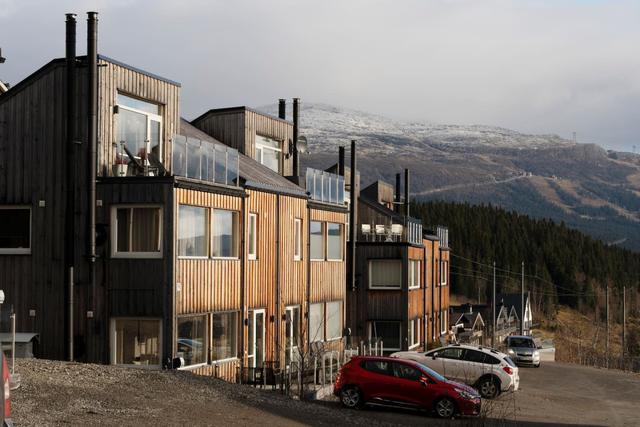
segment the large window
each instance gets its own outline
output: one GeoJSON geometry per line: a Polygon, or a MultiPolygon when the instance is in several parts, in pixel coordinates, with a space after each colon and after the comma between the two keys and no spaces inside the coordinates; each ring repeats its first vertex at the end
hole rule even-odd
{"type": "Polygon", "coordinates": [[[314,304],[310,304],[309,321],[309,336],[310,342],[324,341],[324,303],[316,303],[314,304]]]}
{"type": "Polygon", "coordinates": [[[325,260],[324,252],[325,254],[324,245],[324,236],[323,223],[316,221],[310,221],[310,260],[325,260]]]}
{"type": "Polygon", "coordinates": [[[332,223],[327,223],[327,260],[342,260],[343,256],[342,224],[332,223]]]}
{"type": "Polygon", "coordinates": [[[286,362],[287,364],[297,359],[298,354],[297,353],[300,343],[300,306],[291,306],[286,308],[286,324],[285,328],[286,350],[286,362]]]}
{"type": "MultiPolygon", "coordinates": [[[[127,149],[135,156],[142,160],[147,160],[147,153],[152,152],[160,159],[162,158],[162,119],[159,105],[121,94],[118,94],[117,98],[118,110],[118,142],[126,144],[127,149]]],[[[118,158],[117,162],[127,164],[128,160],[123,152],[118,152],[118,158]]]]}
{"type": "Polygon", "coordinates": [[[409,321],[408,336],[408,340],[409,340],[408,344],[409,348],[413,348],[418,346],[420,342],[421,323],[420,318],[417,318],[409,321]]]}
{"type": "Polygon", "coordinates": [[[184,257],[208,257],[208,209],[200,207],[184,205],[179,205],[178,245],[178,255],[184,257]]]}
{"type": "Polygon", "coordinates": [[[299,218],[295,218],[294,223],[294,261],[298,261],[302,259],[302,220],[299,218]]]}
{"type": "Polygon", "coordinates": [[[212,257],[225,258],[238,258],[238,212],[232,211],[214,209],[212,212],[212,236],[211,253],[212,257]]]}
{"type": "Polygon", "coordinates": [[[373,321],[370,325],[370,339],[377,339],[382,340],[384,350],[394,350],[398,351],[401,350],[402,335],[401,332],[401,321],[373,321]]]}
{"type": "Polygon", "coordinates": [[[213,313],[212,360],[216,361],[234,358],[237,358],[237,320],[238,312],[223,312],[221,313],[213,313]]]}
{"type": "Polygon", "coordinates": [[[409,289],[414,289],[420,287],[421,270],[421,262],[418,260],[409,260],[409,272],[408,270],[409,278],[409,289]]]}
{"type": "Polygon", "coordinates": [[[282,151],[279,141],[260,135],[256,135],[255,142],[255,159],[262,164],[279,173],[280,173],[280,159],[282,151]]]}
{"type": "Polygon", "coordinates": [[[326,307],[326,326],[327,340],[338,339],[342,337],[343,323],[342,319],[343,315],[342,310],[342,301],[334,301],[332,302],[327,302],[326,307]]]}
{"type": "Polygon", "coordinates": [[[402,286],[402,261],[398,259],[380,259],[376,260],[369,260],[369,287],[372,289],[400,289],[402,286]]]}
{"type": "Polygon", "coordinates": [[[248,219],[248,257],[251,261],[257,259],[257,244],[258,222],[258,218],[257,214],[250,213],[248,219]]]}
{"type": "Polygon", "coordinates": [[[178,333],[177,340],[177,356],[183,358],[186,366],[207,363],[207,347],[206,330],[207,316],[194,316],[192,317],[180,317],[177,321],[177,329],[178,333]]]}
{"type": "Polygon", "coordinates": [[[158,258],[162,257],[161,248],[161,235],[162,213],[160,207],[140,206],[121,206],[112,208],[112,257],[121,257],[158,258]]]}
{"type": "Polygon", "coordinates": [[[144,366],[160,366],[161,336],[161,321],[153,319],[124,319],[120,318],[112,320],[112,351],[111,360],[112,364],[126,364],[144,366]]]}
{"type": "Polygon", "coordinates": [[[18,207],[0,206],[0,254],[29,254],[31,249],[31,210],[27,207],[18,207]]]}

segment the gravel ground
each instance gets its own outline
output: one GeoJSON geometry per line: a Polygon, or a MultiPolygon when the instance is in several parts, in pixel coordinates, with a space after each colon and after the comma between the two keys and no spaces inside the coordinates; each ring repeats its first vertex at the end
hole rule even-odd
{"type": "Polygon", "coordinates": [[[377,422],[368,417],[363,417],[360,412],[297,401],[271,391],[263,391],[247,386],[226,383],[212,378],[198,376],[185,372],[130,369],[110,366],[42,360],[17,360],[16,372],[22,376],[22,384],[20,388],[12,392],[12,418],[17,426],[41,426],[64,425],[68,426],[107,425],[131,426],[200,425],[342,425],[389,425],[389,422],[377,422]]]}

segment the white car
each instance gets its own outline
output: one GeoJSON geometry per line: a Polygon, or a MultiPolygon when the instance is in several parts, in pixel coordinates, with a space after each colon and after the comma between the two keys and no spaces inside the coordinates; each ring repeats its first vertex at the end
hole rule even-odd
{"type": "Polygon", "coordinates": [[[407,351],[394,353],[390,356],[417,361],[425,365],[451,380],[465,383],[477,389],[483,398],[493,398],[504,391],[516,391],[519,386],[519,378],[518,369],[514,362],[505,354],[490,348],[455,344],[425,352],[407,351]]]}

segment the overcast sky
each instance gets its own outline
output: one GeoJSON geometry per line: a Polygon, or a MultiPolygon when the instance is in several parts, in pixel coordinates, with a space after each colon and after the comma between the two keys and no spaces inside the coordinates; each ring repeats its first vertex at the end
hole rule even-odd
{"type": "Polygon", "coordinates": [[[278,97],[301,97],[303,101],[327,103],[385,115],[396,119],[445,123],[497,125],[529,133],[555,133],[568,138],[576,130],[579,141],[629,149],[640,142],[640,1],[538,0],[505,1],[353,0],[237,0],[215,1],[159,0],[52,1],[0,0],[0,46],[7,61],[0,66],[0,78],[14,84],[51,59],[64,55],[64,12],[77,12],[79,17],[78,52],[85,52],[85,11],[99,11],[99,53],[182,82],[182,115],[191,119],[208,108],[238,105],[258,106],[274,102],[278,97]]]}

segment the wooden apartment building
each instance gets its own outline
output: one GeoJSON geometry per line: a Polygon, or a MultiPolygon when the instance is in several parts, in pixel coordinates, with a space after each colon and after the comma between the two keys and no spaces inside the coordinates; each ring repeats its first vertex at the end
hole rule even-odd
{"type": "Polygon", "coordinates": [[[0,96],[0,286],[17,315],[17,331],[39,333],[38,357],[154,367],[175,366],[176,359],[184,360],[184,368],[233,380],[244,367],[288,364],[313,341],[341,349],[345,305],[347,208],[344,202],[344,179],[334,174],[312,174],[312,185],[321,186],[320,197],[310,196],[306,189],[286,178],[295,168],[289,147],[295,140],[293,123],[242,107],[209,111],[192,123],[180,118],[181,84],[97,54],[97,20],[90,14],[88,56],[75,57],[75,16],[67,17],[67,56],[50,62],[0,96]]]}

